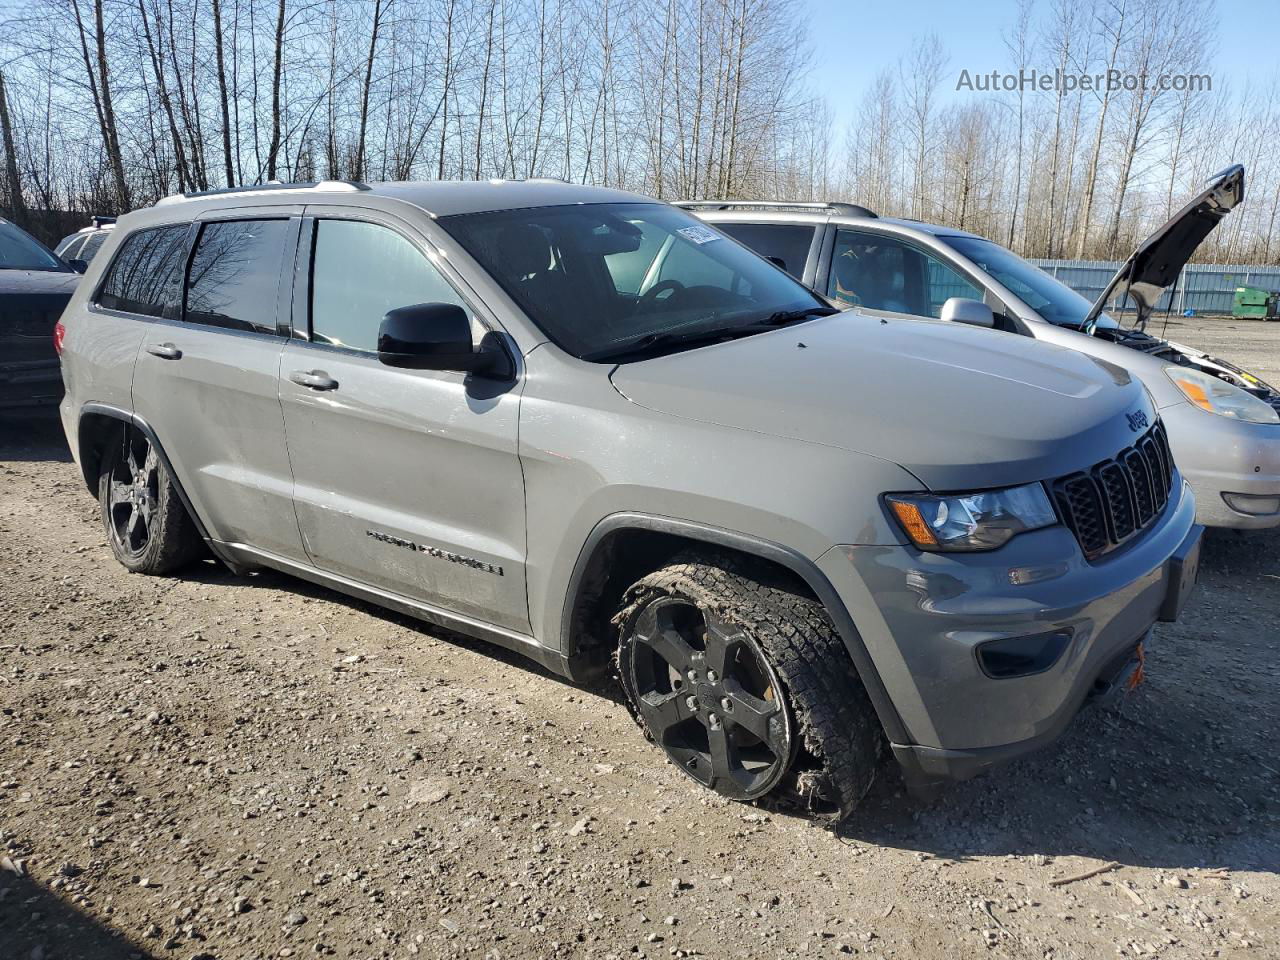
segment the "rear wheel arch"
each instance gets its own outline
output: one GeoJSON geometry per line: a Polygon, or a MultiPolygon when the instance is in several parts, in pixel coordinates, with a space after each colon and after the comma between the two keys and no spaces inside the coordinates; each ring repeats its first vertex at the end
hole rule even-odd
{"type": "Polygon", "coordinates": [[[96,497],[98,492],[99,471],[103,455],[109,443],[119,438],[121,430],[133,421],[128,413],[110,408],[91,405],[82,409],[77,426],[77,445],[80,470],[87,489],[96,497]]]}
{"type": "MultiPolygon", "coordinates": [[[[163,443],[149,423],[135,413],[105,404],[89,403],[82,407],[77,429],[80,466],[86,485],[96,498],[98,494],[98,481],[102,457],[108,443],[119,436],[124,427],[131,426],[139,430],[153,447],[166,471],[174,488],[200,536],[208,544],[211,539],[164,450],[163,443]]],[[[219,559],[227,561],[219,552],[219,559]]]]}
{"type": "Polygon", "coordinates": [[[899,745],[911,741],[851,616],[829,580],[813,562],[795,550],[764,539],[690,521],[638,513],[616,513],[598,522],[581,549],[570,578],[561,619],[561,651],[571,677],[589,677],[607,668],[616,641],[609,623],[627,589],[637,578],[664,565],[673,557],[694,548],[741,557],[754,573],[786,589],[812,597],[822,605],[836,627],[858,675],[867,690],[888,740],[899,745]]]}

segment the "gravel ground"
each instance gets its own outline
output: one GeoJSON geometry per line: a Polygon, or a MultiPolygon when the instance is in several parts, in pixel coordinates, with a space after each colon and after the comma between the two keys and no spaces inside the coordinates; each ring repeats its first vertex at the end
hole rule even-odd
{"type": "MultiPolygon", "coordinates": [[[[1215,536],[1207,544],[1203,580],[1182,624],[1160,628],[1148,659],[1148,680],[1115,714],[1087,710],[1055,747],[980,780],[954,787],[930,807],[909,801],[887,768],[862,809],[837,832],[806,818],[721,801],[699,790],[644,743],[613,691],[576,688],[494,648],[446,634],[271,572],[238,579],[210,562],[178,580],[131,576],[114,562],[55,424],[0,427],[0,957],[33,960],[61,958],[472,957],[714,957],[855,956],[915,958],[1280,957],[1280,767],[1275,738],[1280,726],[1280,535],[1215,536]],[[1051,882],[1109,865],[1110,871],[1055,887],[1051,882]]],[[[1280,324],[1175,320],[1168,335],[1212,349],[1280,383],[1280,324]]]]}

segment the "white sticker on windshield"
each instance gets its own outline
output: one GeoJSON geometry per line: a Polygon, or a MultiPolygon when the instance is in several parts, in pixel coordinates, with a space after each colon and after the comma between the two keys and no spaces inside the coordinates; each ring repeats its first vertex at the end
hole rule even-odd
{"type": "Polygon", "coordinates": [[[704,226],[695,225],[677,229],[678,233],[691,242],[698,245],[721,239],[721,235],[711,229],[704,226]]]}

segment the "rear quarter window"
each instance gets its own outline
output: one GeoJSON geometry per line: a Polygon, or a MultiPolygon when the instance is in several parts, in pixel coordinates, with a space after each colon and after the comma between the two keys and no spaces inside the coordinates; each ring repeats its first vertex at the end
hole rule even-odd
{"type": "Polygon", "coordinates": [[[77,257],[87,263],[92,261],[102,246],[107,236],[106,232],[99,232],[88,237],[84,244],[79,250],[77,257]]]}
{"type": "Polygon", "coordinates": [[[180,276],[187,247],[188,224],[179,224],[140,230],[125,238],[108,268],[97,296],[97,303],[104,308],[156,317],[162,316],[167,302],[173,298],[174,285],[180,276]]]}

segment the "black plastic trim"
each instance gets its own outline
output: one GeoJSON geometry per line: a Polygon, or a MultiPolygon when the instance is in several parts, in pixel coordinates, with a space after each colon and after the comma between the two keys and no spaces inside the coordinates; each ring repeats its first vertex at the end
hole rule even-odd
{"type": "Polygon", "coordinates": [[[833,621],[870,698],[887,737],[894,743],[910,743],[910,738],[853,620],[834,587],[813,561],[791,548],[757,537],[681,519],[631,512],[619,512],[606,517],[597,523],[588,536],[579,554],[568,584],[561,621],[561,651],[566,660],[573,663],[575,650],[572,615],[586,574],[596,550],[605,537],[620,530],[631,529],[666,533],[736,550],[779,564],[799,576],[815,594],[833,621]]]}

